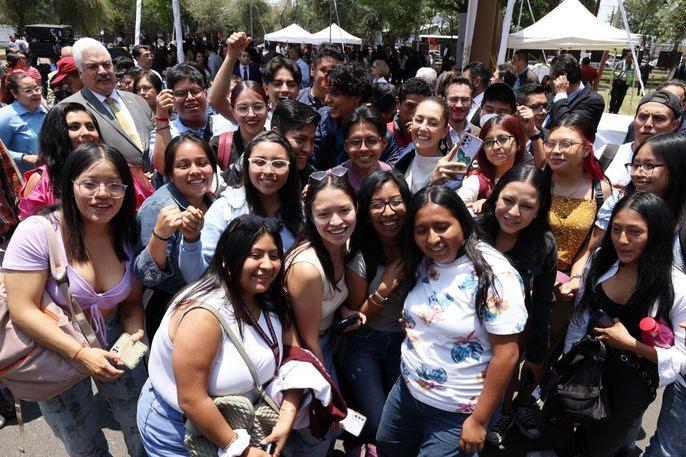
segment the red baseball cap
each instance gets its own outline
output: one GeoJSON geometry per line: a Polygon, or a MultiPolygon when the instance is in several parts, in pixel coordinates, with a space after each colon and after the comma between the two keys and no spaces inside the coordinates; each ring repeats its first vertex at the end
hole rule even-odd
{"type": "Polygon", "coordinates": [[[52,87],[53,86],[58,84],[66,77],[70,74],[74,72],[78,72],[78,70],[73,57],[66,57],[61,59],[57,63],[58,71],[57,73],[50,83],[52,87]]]}

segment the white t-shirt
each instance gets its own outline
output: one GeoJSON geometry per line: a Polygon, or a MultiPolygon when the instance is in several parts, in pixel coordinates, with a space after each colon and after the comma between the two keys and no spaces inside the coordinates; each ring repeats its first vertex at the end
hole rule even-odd
{"type": "Polygon", "coordinates": [[[479,243],[478,248],[493,271],[495,282],[489,292],[487,310],[480,321],[474,303],[478,280],[473,262],[465,254],[449,264],[441,265],[426,260],[419,269],[419,280],[406,298],[403,311],[407,335],[402,346],[401,374],[414,399],[444,411],[472,413],[483,388],[486,370],[493,354],[487,334],[508,335],[522,332],[528,319],[524,301],[524,288],[520,276],[503,255],[485,243],[479,243]]]}
{"type": "MultiPolygon", "coordinates": [[[[633,142],[620,145],[614,158],[604,173],[611,183],[613,187],[620,188],[629,184],[630,180],[630,175],[624,164],[631,163],[634,152],[632,148],[633,142]]],[[[596,158],[599,160],[607,146],[605,146],[598,149],[595,153],[596,158]]]]}
{"type": "MultiPolygon", "coordinates": [[[[253,379],[246,364],[226,333],[222,329],[222,340],[209,377],[207,389],[209,396],[242,395],[255,400],[258,396],[253,379]]],[[[260,382],[263,386],[273,379],[276,367],[274,354],[265,341],[251,325],[243,325],[243,334],[241,338],[233,310],[223,289],[218,289],[200,298],[202,302],[217,309],[241,342],[255,369],[260,382]]],[[[169,307],[152,342],[148,370],[151,383],[158,394],[171,406],[178,411],[182,412],[179,406],[177,388],[172,363],[173,344],[168,336],[169,323],[177,304],[186,297],[184,292],[169,307]]],[[[270,313],[270,318],[279,346],[279,354],[283,358],[282,327],[276,314],[270,313]]],[[[271,338],[263,311],[257,322],[267,336],[271,338]]]]}
{"type": "Polygon", "coordinates": [[[405,178],[412,193],[416,192],[427,185],[431,174],[435,168],[437,163],[443,156],[423,156],[416,153],[410,165],[405,173],[405,178]]]}

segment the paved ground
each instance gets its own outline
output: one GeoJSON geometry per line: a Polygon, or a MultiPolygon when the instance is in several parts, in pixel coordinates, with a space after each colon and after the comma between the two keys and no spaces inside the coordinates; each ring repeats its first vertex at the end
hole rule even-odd
{"type": "MultiPolygon", "coordinates": [[[[68,457],[63,447],[42,418],[36,404],[24,403],[24,407],[26,438],[26,454],[21,454],[18,449],[20,442],[18,427],[15,421],[10,421],[0,432],[0,456],[7,457],[39,456],[62,457],[68,457]]],[[[525,457],[527,452],[546,448],[543,443],[531,442],[522,437],[516,430],[512,430],[504,446],[499,449],[491,448],[482,453],[482,457],[525,457]]],[[[103,413],[100,420],[109,443],[111,454],[116,457],[126,456],[126,448],[121,434],[116,424],[112,419],[105,404],[100,409],[103,413]]],[[[662,396],[661,390],[657,399],[651,406],[644,417],[643,428],[639,434],[638,446],[643,451],[654,431],[662,396]]]]}

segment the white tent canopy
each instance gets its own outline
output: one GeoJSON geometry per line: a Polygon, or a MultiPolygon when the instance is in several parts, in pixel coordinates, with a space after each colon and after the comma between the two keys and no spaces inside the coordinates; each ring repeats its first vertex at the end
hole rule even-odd
{"type": "Polygon", "coordinates": [[[330,26],[312,35],[312,36],[318,44],[329,42],[344,44],[362,45],[362,40],[359,38],[354,36],[338,26],[336,23],[332,23],[330,26]]]}
{"type": "MultiPolygon", "coordinates": [[[[522,49],[563,49],[586,50],[598,50],[621,49],[630,47],[629,38],[626,31],[612,26],[601,21],[589,11],[577,0],[565,0],[548,14],[532,25],[520,31],[510,34],[507,43],[507,48],[522,49]]],[[[631,34],[634,44],[640,42],[640,34],[631,34]]]]}
{"type": "Polygon", "coordinates": [[[282,29],[265,35],[264,38],[267,41],[294,43],[317,43],[313,40],[313,36],[308,32],[297,24],[294,23],[282,29]]]}

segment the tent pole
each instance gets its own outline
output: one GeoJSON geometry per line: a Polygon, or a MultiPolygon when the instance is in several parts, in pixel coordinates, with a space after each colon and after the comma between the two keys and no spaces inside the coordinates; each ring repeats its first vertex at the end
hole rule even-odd
{"type": "MultiPolygon", "coordinates": [[[[531,4],[530,0],[526,0],[528,8],[529,11],[533,22],[535,23],[536,21],[531,4]]],[[[547,60],[545,52],[542,48],[541,50],[543,57],[543,63],[547,65],[547,60]]]]}
{"type": "Polygon", "coordinates": [[[631,51],[633,59],[634,73],[634,78],[638,77],[642,95],[645,95],[645,89],[640,72],[638,60],[630,30],[624,5],[623,0],[618,0],[618,3],[630,46],[631,51]]]}
{"type": "Polygon", "coordinates": [[[338,10],[337,7],[337,0],[333,0],[334,6],[334,10],[336,15],[337,23],[339,27],[339,37],[341,40],[341,47],[344,54],[345,54],[345,50],[343,40],[342,30],[341,27],[341,23],[338,10]]]}
{"type": "Polygon", "coordinates": [[[502,30],[501,35],[500,46],[496,63],[497,65],[504,63],[507,49],[507,44],[509,36],[509,31],[512,20],[512,16],[514,7],[515,0],[508,0],[505,14],[502,25],[502,30]]]}
{"type": "Polygon", "coordinates": [[[136,5],[135,28],[134,41],[134,45],[140,44],[140,34],[141,24],[142,4],[142,0],[137,0],[136,5]]]}

